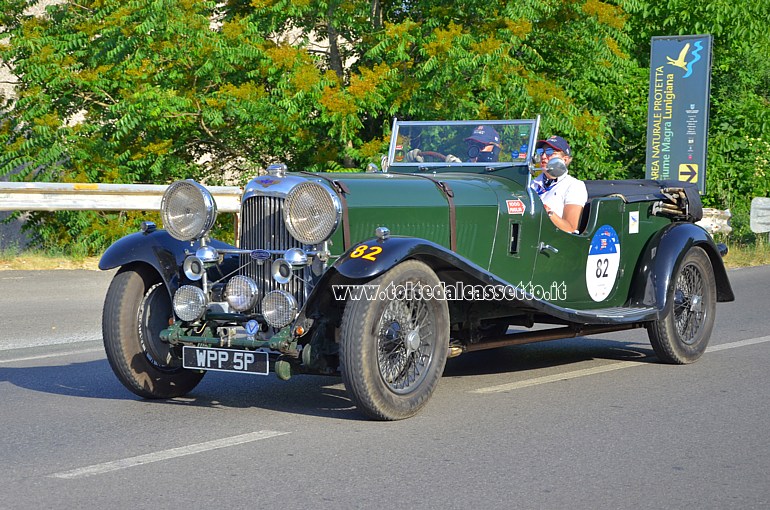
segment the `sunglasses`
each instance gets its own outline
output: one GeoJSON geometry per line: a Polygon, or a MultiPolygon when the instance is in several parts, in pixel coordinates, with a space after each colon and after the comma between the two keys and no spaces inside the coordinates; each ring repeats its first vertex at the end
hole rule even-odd
{"type": "Polygon", "coordinates": [[[557,151],[551,147],[548,147],[544,149],[542,148],[538,148],[536,149],[536,153],[541,156],[544,154],[548,157],[550,157],[557,151]]]}

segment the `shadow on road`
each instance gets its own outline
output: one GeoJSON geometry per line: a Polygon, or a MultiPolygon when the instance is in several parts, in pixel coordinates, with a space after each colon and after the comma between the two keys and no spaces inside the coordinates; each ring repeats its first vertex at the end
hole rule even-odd
{"type": "MultiPolygon", "coordinates": [[[[184,397],[164,400],[143,400],[125,389],[112,372],[107,361],[99,360],[58,365],[15,368],[0,365],[0,382],[8,382],[17,387],[50,394],[97,399],[141,401],[154,405],[217,408],[259,408],[278,412],[346,420],[365,420],[348,396],[339,377],[297,375],[287,382],[278,380],[275,376],[262,377],[209,372],[195,389],[184,397]]],[[[494,374],[504,375],[516,372],[561,366],[566,366],[593,359],[620,361],[656,361],[652,349],[639,343],[597,339],[577,338],[469,353],[449,360],[443,377],[460,378],[494,374]]]]}
{"type": "Polygon", "coordinates": [[[632,361],[657,363],[657,359],[650,345],[644,342],[607,340],[597,337],[579,337],[574,338],[471,352],[448,360],[443,377],[467,377],[481,375],[503,374],[575,364],[584,361],[600,359],[611,361],[632,361]]]}
{"type": "Polygon", "coordinates": [[[294,376],[290,382],[279,381],[275,376],[260,377],[209,372],[198,386],[186,396],[174,399],[146,400],[134,395],[119,382],[105,359],[59,365],[26,367],[20,368],[0,366],[0,383],[7,382],[17,387],[48,394],[97,399],[140,401],[155,405],[194,406],[218,408],[259,408],[288,413],[351,420],[364,420],[346,394],[340,378],[316,376],[294,376]]]}

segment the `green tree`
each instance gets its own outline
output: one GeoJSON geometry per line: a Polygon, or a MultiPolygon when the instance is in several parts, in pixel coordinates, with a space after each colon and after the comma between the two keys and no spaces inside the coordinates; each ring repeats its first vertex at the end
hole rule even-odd
{"type": "MultiPolygon", "coordinates": [[[[281,159],[293,169],[332,170],[360,167],[383,151],[391,116],[415,118],[500,118],[543,115],[543,130],[570,136],[579,150],[578,171],[586,176],[621,176],[622,168],[608,150],[619,141],[612,135],[628,122],[614,111],[625,82],[637,71],[624,51],[623,14],[619,9],[598,1],[464,2],[450,5],[437,1],[252,0],[221,3],[161,0],[97,0],[51,5],[43,18],[25,14],[26,2],[4,1],[2,8],[6,38],[0,56],[20,76],[16,99],[7,98],[2,106],[0,174],[16,172],[16,178],[52,181],[157,183],[187,177],[217,182],[226,171],[244,180],[259,167],[281,159]]],[[[137,222],[137,215],[84,213],[35,213],[31,219],[44,245],[75,246],[82,252],[96,252],[137,222]]]]}
{"type": "Polygon", "coordinates": [[[766,0],[755,2],[675,0],[649,1],[625,0],[620,2],[630,14],[629,28],[634,41],[632,54],[642,66],[649,67],[649,42],[651,37],[665,35],[712,34],[713,40],[710,123],[708,136],[707,193],[704,198],[706,205],[723,209],[730,208],[733,214],[733,228],[738,239],[753,239],[748,227],[748,218],[751,198],[758,196],[770,196],[770,165],[768,155],[770,148],[770,59],[770,33],[765,26],[770,6],[766,0]]]}
{"type": "MultiPolygon", "coordinates": [[[[681,26],[651,2],[636,0],[607,1],[593,0],[469,0],[449,3],[439,0],[265,0],[213,2],[158,0],[89,0],[49,6],[45,17],[25,15],[26,1],[4,0],[0,2],[5,39],[0,42],[0,57],[19,76],[18,97],[4,100],[0,125],[0,175],[16,172],[16,178],[61,181],[163,183],[187,176],[216,184],[226,175],[242,181],[269,163],[285,161],[291,170],[358,170],[384,152],[392,117],[416,119],[492,119],[542,116],[541,133],[567,136],[576,150],[575,171],[582,178],[640,177],[643,173],[650,35],[677,30],[686,33],[699,25],[681,26]]],[[[95,252],[136,223],[135,215],[34,214],[33,221],[48,246],[79,243],[83,252],[95,252]]],[[[741,112],[747,124],[757,119],[752,111],[766,106],[766,98],[757,92],[763,86],[749,70],[741,85],[756,103],[727,94],[727,80],[716,76],[714,108],[741,112]]],[[[712,134],[712,148],[765,140],[765,131],[745,130],[720,113],[711,117],[730,124],[712,134]]],[[[726,38],[734,25],[721,11],[707,11],[704,3],[686,11],[720,18],[726,38]]],[[[724,153],[734,161],[746,152],[737,147],[724,153]]],[[[667,0],[671,6],[688,4],[685,0],[667,0]]],[[[721,161],[710,159],[711,168],[720,168],[721,161]]],[[[756,54],[751,61],[768,68],[756,54]]]]}

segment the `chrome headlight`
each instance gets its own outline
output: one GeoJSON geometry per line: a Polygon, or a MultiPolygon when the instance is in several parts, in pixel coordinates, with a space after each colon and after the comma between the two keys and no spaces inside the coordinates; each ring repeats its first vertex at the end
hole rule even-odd
{"type": "Polygon", "coordinates": [[[163,196],[161,203],[161,215],[164,226],[171,236],[182,241],[191,241],[205,236],[215,223],[217,211],[215,201],[207,189],[193,180],[185,180],[172,183],[167,189],[163,196]]]}
{"type": "Polygon", "coordinates": [[[294,187],[287,195],[284,204],[284,220],[289,233],[296,239],[304,244],[313,245],[321,243],[329,239],[336,229],[340,219],[342,210],[339,198],[327,188],[317,182],[304,182],[294,187]]]}
{"type": "Polygon", "coordinates": [[[256,304],[258,296],[258,287],[256,282],[250,278],[241,275],[237,275],[230,279],[226,287],[225,294],[228,304],[236,311],[241,312],[252,309],[256,304]]]}
{"type": "Polygon", "coordinates": [[[266,294],[262,301],[262,310],[263,316],[268,325],[277,328],[281,328],[287,325],[297,317],[298,305],[294,297],[289,293],[283,290],[274,290],[266,294]]]}
{"type": "Polygon", "coordinates": [[[173,309],[177,316],[182,320],[188,322],[196,320],[203,316],[207,307],[207,299],[204,293],[200,288],[190,285],[186,285],[179,288],[174,295],[173,300],[173,309]]]}

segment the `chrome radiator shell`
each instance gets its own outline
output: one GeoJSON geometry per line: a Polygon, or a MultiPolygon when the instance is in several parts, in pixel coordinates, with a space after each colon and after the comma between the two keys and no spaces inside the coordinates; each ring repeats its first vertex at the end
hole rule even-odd
{"type": "MultiPolygon", "coordinates": [[[[302,244],[291,236],[286,228],[283,218],[283,209],[284,197],[274,193],[264,194],[257,192],[243,198],[241,213],[240,248],[250,250],[287,250],[291,248],[305,248],[302,244]]],[[[286,284],[278,284],[272,277],[271,266],[277,255],[265,261],[254,260],[248,255],[241,255],[239,274],[253,279],[259,287],[257,304],[254,311],[261,313],[261,301],[268,292],[278,289],[284,290],[293,295],[300,307],[304,304],[307,290],[306,286],[308,267],[294,272],[294,277],[286,284]]]]}

